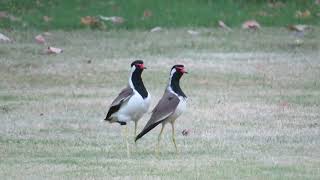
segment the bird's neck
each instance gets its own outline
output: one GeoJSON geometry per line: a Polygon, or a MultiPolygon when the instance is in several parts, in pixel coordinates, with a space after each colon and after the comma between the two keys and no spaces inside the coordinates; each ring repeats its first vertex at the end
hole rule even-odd
{"type": "Polygon", "coordinates": [[[182,90],[180,86],[180,79],[182,76],[183,75],[179,73],[175,73],[170,77],[169,84],[169,88],[171,88],[171,90],[179,96],[181,96],[185,98],[186,98],[186,96],[182,90]]]}
{"type": "Polygon", "coordinates": [[[131,73],[131,75],[129,81],[130,86],[132,86],[131,88],[135,89],[143,98],[144,99],[148,97],[148,93],[145,87],[141,77],[142,71],[143,70],[139,70],[137,69],[135,70],[131,73]]]}

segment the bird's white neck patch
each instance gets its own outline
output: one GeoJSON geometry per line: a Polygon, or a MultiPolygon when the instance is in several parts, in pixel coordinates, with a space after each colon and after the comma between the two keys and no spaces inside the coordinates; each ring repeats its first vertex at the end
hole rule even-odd
{"type": "Polygon", "coordinates": [[[172,69],[170,73],[170,77],[169,80],[168,85],[171,86],[171,81],[173,76],[176,71],[175,67],[174,69],[172,69]]]}
{"type": "Polygon", "coordinates": [[[130,74],[129,77],[129,84],[132,89],[134,89],[134,86],[132,81],[132,77],[133,73],[136,69],[137,68],[133,65],[131,68],[130,74]]]}
{"type": "Polygon", "coordinates": [[[175,67],[174,69],[171,70],[170,75],[170,76],[167,89],[172,93],[178,96],[173,90],[171,86],[171,81],[173,76],[176,71],[175,67]]]}

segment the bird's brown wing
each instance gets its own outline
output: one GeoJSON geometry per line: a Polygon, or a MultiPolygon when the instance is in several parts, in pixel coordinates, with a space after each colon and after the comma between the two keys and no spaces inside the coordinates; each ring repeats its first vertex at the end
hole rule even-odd
{"type": "Polygon", "coordinates": [[[151,117],[142,131],[136,138],[136,141],[155,127],[162,122],[167,118],[174,113],[180,101],[178,97],[174,94],[166,90],[166,91],[163,96],[158,103],[154,109],[153,109],[151,117]]]}
{"type": "Polygon", "coordinates": [[[132,88],[128,86],[129,87],[124,88],[114,100],[111,104],[106,117],[105,120],[108,120],[111,116],[111,115],[119,110],[122,104],[128,100],[134,93],[132,88]]]}

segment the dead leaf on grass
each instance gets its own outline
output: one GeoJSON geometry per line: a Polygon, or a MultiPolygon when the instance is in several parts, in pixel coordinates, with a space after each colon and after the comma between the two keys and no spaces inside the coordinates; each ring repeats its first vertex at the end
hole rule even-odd
{"type": "Polygon", "coordinates": [[[300,11],[296,11],[295,16],[297,18],[307,18],[311,16],[311,12],[308,10],[302,11],[298,10],[300,11]]]}
{"type": "Polygon", "coordinates": [[[191,134],[191,130],[189,129],[184,129],[182,132],[183,137],[184,136],[187,136],[191,134]]]}
{"type": "Polygon", "coordinates": [[[93,26],[97,24],[98,22],[98,20],[94,17],[90,16],[86,16],[81,18],[81,23],[84,25],[89,26],[93,26]]]}
{"type": "Polygon", "coordinates": [[[162,31],[162,28],[158,26],[153,28],[149,31],[152,32],[157,32],[162,31]]]}
{"type": "Polygon", "coordinates": [[[35,41],[40,44],[45,44],[46,42],[46,41],[43,35],[42,34],[38,34],[40,35],[35,36],[35,41]]]}
{"type": "Polygon", "coordinates": [[[108,17],[102,16],[100,14],[99,18],[104,21],[109,21],[113,23],[114,24],[122,24],[126,21],[125,20],[123,17],[115,16],[108,17]]]}
{"type": "Polygon", "coordinates": [[[48,22],[52,21],[52,17],[47,16],[43,16],[43,20],[48,23],[48,22]]]}
{"type": "Polygon", "coordinates": [[[200,32],[192,30],[188,30],[187,32],[191,35],[195,36],[200,34],[200,32]]]}
{"type": "Polygon", "coordinates": [[[59,54],[63,52],[63,50],[59,48],[50,46],[47,48],[47,54],[59,54]]]}
{"type": "Polygon", "coordinates": [[[232,29],[226,25],[223,21],[219,20],[218,22],[218,26],[223,29],[229,31],[233,30],[232,29]]]}
{"type": "Polygon", "coordinates": [[[268,5],[270,8],[282,8],[286,6],[283,2],[279,1],[275,2],[269,2],[268,5]]]}
{"type": "Polygon", "coordinates": [[[1,33],[0,34],[0,42],[12,42],[10,38],[1,33]]]}
{"type": "Polygon", "coordinates": [[[311,28],[309,27],[311,26],[300,24],[296,24],[298,25],[288,25],[288,28],[290,31],[303,32],[311,28]]]}
{"type": "Polygon", "coordinates": [[[144,20],[149,18],[153,16],[153,14],[151,10],[145,9],[147,10],[144,10],[142,19],[144,20]]]}
{"type": "Polygon", "coordinates": [[[257,30],[261,28],[260,24],[255,20],[247,20],[249,21],[245,21],[242,25],[242,28],[245,29],[250,29],[257,30]]]}

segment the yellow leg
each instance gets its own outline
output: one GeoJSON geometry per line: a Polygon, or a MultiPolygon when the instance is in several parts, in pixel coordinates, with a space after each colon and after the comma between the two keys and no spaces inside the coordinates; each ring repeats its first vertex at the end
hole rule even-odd
{"type": "Polygon", "coordinates": [[[156,148],[156,154],[159,154],[159,150],[161,138],[162,133],[165,125],[163,124],[162,123],[162,127],[158,136],[158,142],[156,148]]]}
{"type": "Polygon", "coordinates": [[[125,126],[125,131],[126,145],[127,153],[127,157],[130,158],[130,149],[128,139],[128,128],[126,124],[125,126]]]}
{"type": "Polygon", "coordinates": [[[176,152],[177,154],[178,152],[178,151],[175,138],[175,132],[174,123],[171,123],[172,127],[172,140],[174,144],[176,152]]]}

